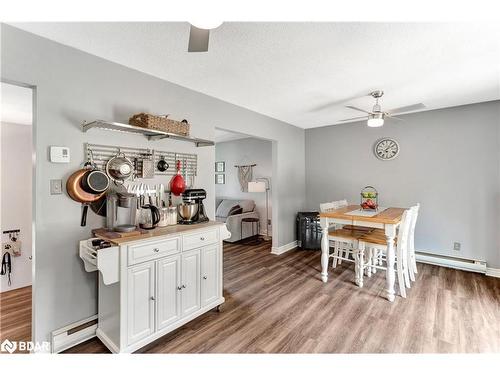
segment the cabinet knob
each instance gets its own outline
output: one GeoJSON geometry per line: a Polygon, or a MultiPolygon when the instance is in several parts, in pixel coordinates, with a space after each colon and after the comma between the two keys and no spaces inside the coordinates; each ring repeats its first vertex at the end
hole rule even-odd
{"type": "Polygon", "coordinates": [[[183,283],[182,288],[186,288],[186,284],[185,286],[183,283]]]}
{"type": "Polygon", "coordinates": [[[149,298],[153,301],[155,301],[155,300],[154,296],[152,296],[149,298]]]}
{"type": "Polygon", "coordinates": [[[153,251],[155,252],[159,252],[159,248],[154,248],[153,251]]]}
{"type": "Polygon", "coordinates": [[[203,241],[206,239],[204,237],[200,237],[200,240],[203,241]]]}
{"type": "Polygon", "coordinates": [[[177,289],[180,290],[183,288],[180,286],[178,286],[177,289]]]}
{"type": "Polygon", "coordinates": [[[207,276],[202,276],[204,277],[202,278],[206,280],[207,278],[207,276]]]}

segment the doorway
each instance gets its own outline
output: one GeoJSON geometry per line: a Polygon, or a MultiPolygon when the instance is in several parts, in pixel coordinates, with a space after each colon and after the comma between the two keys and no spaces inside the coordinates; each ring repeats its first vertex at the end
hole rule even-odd
{"type": "Polygon", "coordinates": [[[2,263],[0,279],[0,336],[1,350],[8,353],[15,352],[26,352],[32,337],[33,270],[34,228],[34,136],[34,87],[1,81],[0,88],[1,111],[0,116],[0,214],[1,258],[2,263]]]}
{"type": "Polygon", "coordinates": [[[270,243],[277,238],[277,225],[272,219],[275,214],[273,210],[273,193],[275,186],[273,178],[274,162],[273,158],[275,145],[274,141],[257,137],[251,135],[215,128],[215,163],[214,174],[216,205],[216,220],[224,221],[232,236],[226,242],[238,244],[256,245],[264,241],[270,243]]]}

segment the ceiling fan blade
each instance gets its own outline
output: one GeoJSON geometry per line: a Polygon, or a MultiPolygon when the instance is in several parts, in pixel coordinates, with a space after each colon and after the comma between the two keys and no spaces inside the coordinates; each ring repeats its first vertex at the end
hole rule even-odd
{"type": "Polygon", "coordinates": [[[407,121],[402,118],[397,117],[389,115],[386,115],[387,118],[394,119],[400,121],[404,121],[402,122],[407,121]]]}
{"type": "Polygon", "coordinates": [[[369,114],[370,114],[372,113],[363,109],[358,108],[350,105],[347,105],[346,108],[348,108],[359,111],[369,114]]]}
{"type": "Polygon", "coordinates": [[[189,37],[188,52],[207,52],[208,49],[210,30],[206,29],[200,29],[190,24],[190,32],[189,37]]]}
{"type": "Polygon", "coordinates": [[[426,108],[426,106],[422,103],[417,103],[419,104],[410,105],[392,109],[387,111],[387,112],[395,114],[400,113],[413,111],[426,108]]]}
{"type": "Polygon", "coordinates": [[[362,116],[358,117],[350,118],[347,119],[339,120],[339,122],[349,121],[352,120],[363,119],[367,119],[367,116],[362,116]]]}

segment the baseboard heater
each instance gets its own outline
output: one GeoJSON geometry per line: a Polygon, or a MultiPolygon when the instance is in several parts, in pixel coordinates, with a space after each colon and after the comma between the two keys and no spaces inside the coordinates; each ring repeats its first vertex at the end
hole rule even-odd
{"type": "Polygon", "coordinates": [[[462,258],[439,255],[422,252],[416,252],[416,258],[417,262],[430,264],[440,266],[462,270],[486,274],[487,272],[487,265],[485,261],[474,260],[462,258]]]}
{"type": "Polygon", "coordinates": [[[64,327],[52,332],[51,337],[51,353],[59,353],[67,349],[77,345],[96,336],[96,332],[98,319],[98,315],[95,315],[64,327]]]}

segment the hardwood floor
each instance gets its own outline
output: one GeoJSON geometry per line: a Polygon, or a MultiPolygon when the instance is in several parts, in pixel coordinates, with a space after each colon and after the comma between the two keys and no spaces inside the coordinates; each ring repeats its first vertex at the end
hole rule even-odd
{"type": "Polygon", "coordinates": [[[31,286],[0,293],[0,342],[6,339],[13,341],[31,341],[31,332],[32,290],[31,286]]]}
{"type": "MultiPolygon", "coordinates": [[[[392,304],[383,298],[385,281],[383,271],[366,280],[362,290],[353,284],[353,265],[344,263],[332,272],[328,283],[322,284],[320,277],[320,251],[294,250],[279,256],[270,254],[270,244],[264,243],[258,246],[248,246],[237,244],[224,244],[224,293],[226,300],[222,312],[211,311],[142,349],[144,353],[407,353],[500,352],[500,279],[477,274],[423,264],[419,264],[418,279],[409,291],[407,300],[398,297],[392,304]]],[[[109,352],[98,339],[92,339],[67,351],[69,353],[104,353],[109,352]]]]}

